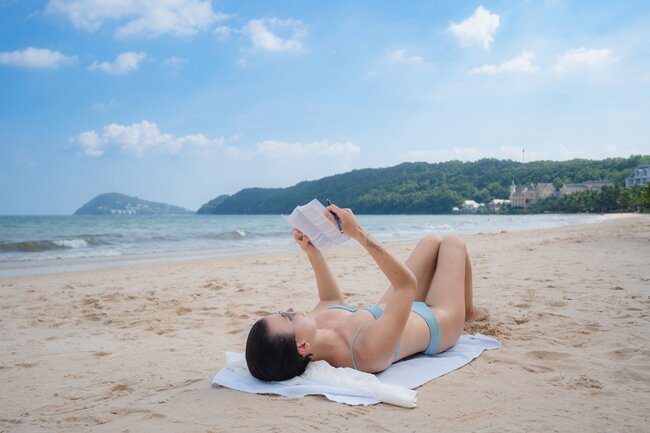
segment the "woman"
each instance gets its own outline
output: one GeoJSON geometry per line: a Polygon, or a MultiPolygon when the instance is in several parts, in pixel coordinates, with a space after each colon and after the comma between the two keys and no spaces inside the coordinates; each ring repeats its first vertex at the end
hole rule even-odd
{"type": "Polygon", "coordinates": [[[369,253],[390,283],[390,287],[375,306],[359,309],[344,305],[342,292],[321,252],[298,229],[293,231],[294,238],[306,255],[314,270],[320,300],[310,313],[298,313],[291,309],[264,317],[254,324],[249,334],[246,347],[246,360],[251,374],[260,380],[271,381],[287,380],[303,373],[310,361],[323,360],[336,367],[349,367],[372,373],[383,371],[396,361],[418,353],[434,355],[450,348],[458,341],[466,321],[485,319],[488,313],[472,305],[472,271],[465,244],[457,237],[438,238],[430,235],[421,239],[404,265],[399,262],[370,236],[358,223],[351,210],[329,205],[325,215],[336,226],[335,217],[339,219],[342,232],[354,239],[369,253]]]}

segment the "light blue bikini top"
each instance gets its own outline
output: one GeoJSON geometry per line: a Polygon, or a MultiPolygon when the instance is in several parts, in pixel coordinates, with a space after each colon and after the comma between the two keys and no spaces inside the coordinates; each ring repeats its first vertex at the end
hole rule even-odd
{"type": "MultiPolygon", "coordinates": [[[[366,323],[359,328],[353,338],[351,346],[351,355],[352,365],[354,369],[358,370],[355,360],[354,350],[356,342],[360,334],[365,328],[370,323],[366,323]]],[[[372,306],[361,308],[368,311],[374,316],[375,320],[379,319],[383,313],[383,309],[376,305],[372,306]]],[[[359,310],[357,307],[349,306],[341,304],[335,304],[328,307],[328,309],[342,309],[351,312],[355,312],[359,310]]],[[[400,347],[399,342],[393,354],[393,361],[398,358],[400,347]]]]}
{"type": "MultiPolygon", "coordinates": [[[[383,313],[383,309],[376,305],[372,306],[361,308],[371,312],[377,320],[383,313]]],[[[351,312],[355,312],[359,309],[356,307],[340,304],[335,304],[328,307],[328,309],[342,309],[351,312]]]]}

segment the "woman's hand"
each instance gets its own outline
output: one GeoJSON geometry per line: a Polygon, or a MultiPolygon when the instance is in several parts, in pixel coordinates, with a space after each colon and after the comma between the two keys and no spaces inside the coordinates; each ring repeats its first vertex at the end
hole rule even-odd
{"type": "Polygon", "coordinates": [[[300,230],[294,228],[292,231],[293,237],[296,242],[304,252],[308,255],[314,254],[319,251],[311,242],[307,235],[303,234],[300,230]]]}
{"type": "Polygon", "coordinates": [[[326,309],[332,302],[337,303],[343,303],[343,296],[335,277],[334,277],[324,256],[320,250],[313,245],[308,236],[297,229],[293,229],[292,233],[295,241],[305,253],[313,269],[316,280],[320,300],[312,312],[314,312],[326,309]]]}
{"type": "Polygon", "coordinates": [[[338,230],[338,225],[336,219],[332,213],[336,214],[341,224],[341,231],[345,234],[355,239],[360,232],[361,228],[356,219],[351,209],[347,208],[340,208],[335,205],[329,205],[326,209],[325,215],[338,230]]]}

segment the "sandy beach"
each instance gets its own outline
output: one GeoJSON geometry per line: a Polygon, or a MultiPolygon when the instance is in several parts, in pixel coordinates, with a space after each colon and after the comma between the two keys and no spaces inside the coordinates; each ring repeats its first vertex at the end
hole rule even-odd
{"type": "MultiPolygon", "coordinates": [[[[2,393],[0,399],[0,432],[61,432],[251,432],[360,431],[383,432],[465,431],[484,432],[642,432],[650,426],[650,216],[626,215],[610,217],[601,223],[532,231],[474,235],[466,238],[474,264],[475,302],[491,311],[489,320],[466,327],[467,333],[479,332],[497,337],[504,347],[485,353],[469,365],[418,388],[418,407],[410,410],[384,404],[351,407],[314,396],[297,399],[249,394],[210,386],[212,376],[224,365],[224,351],[243,351],[248,328],[259,316],[288,307],[304,310],[312,307],[317,294],[308,262],[299,252],[145,265],[98,270],[0,279],[1,306],[0,333],[2,393]]],[[[373,262],[357,246],[347,245],[326,253],[351,305],[374,303],[387,285],[373,262]]],[[[413,245],[387,245],[401,259],[406,259],[413,245]]]]}

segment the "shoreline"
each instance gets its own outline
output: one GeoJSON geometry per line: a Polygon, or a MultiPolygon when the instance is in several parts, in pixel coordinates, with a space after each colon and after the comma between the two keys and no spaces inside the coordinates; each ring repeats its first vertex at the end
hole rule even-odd
{"type": "MultiPolygon", "coordinates": [[[[358,431],[430,431],[432,424],[442,431],[643,431],[650,422],[650,297],[647,290],[650,283],[650,216],[642,215],[590,224],[524,231],[465,236],[473,263],[475,303],[491,312],[488,320],[466,326],[466,333],[480,332],[498,338],[503,348],[486,352],[467,366],[419,387],[417,408],[409,410],[387,405],[352,407],[311,396],[298,399],[249,394],[209,385],[213,376],[225,363],[225,351],[242,351],[249,328],[259,317],[282,308],[310,309],[316,300],[315,285],[309,264],[300,251],[7,278],[0,279],[1,308],[0,369],[4,390],[0,398],[0,430],[19,433],[52,431],[97,432],[156,430],[168,432],[267,431],[304,432],[305,427],[337,432],[358,431]]],[[[350,305],[366,305],[378,299],[388,284],[370,258],[360,253],[360,247],[345,246],[326,253],[350,305]]],[[[390,244],[390,251],[402,260],[409,256],[413,243],[390,244]]]]}
{"type": "MultiPolygon", "coordinates": [[[[93,256],[74,258],[21,260],[0,262],[0,279],[24,276],[90,271],[96,270],[180,262],[192,262],[198,260],[209,260],[227,257],[239,257],[287,253],[294,250],[294,244],[288,235],[283,241],[273,245],[246,245],[208,249],[184,250],[172,252],[149,253],[103,256],[93,256]]],[[[607,220],[633,217],[638,214],[627,213],[625,214],[613,214],[591,215],[600,219],[587,222],[569,223],[560,224],[551,228],[589,224],[596,224],[607,220]]],[[[490,231],[480,231],[470,234],[459,233],[461,237],[502,232],[510,232],[514,233],[538,229],[516,226],[512,228],[495,228],[490,231]]],[[[421,235],[399,239],[386,239],[376,236],[378,240],[389,245],[397,245],[417,241],[421,235]]],[[[472,217],[488,218],[496,216],[503,219],[510,215],[472,215],[472,217]]],[[[564,214],[548,214],[554,216],[564,216],[564,214]]],[[[549,228],[540,228],[537,230],[546,230],[549,228]]],[[[444,233],[439,236],[448,235],[444,233]]]]}

